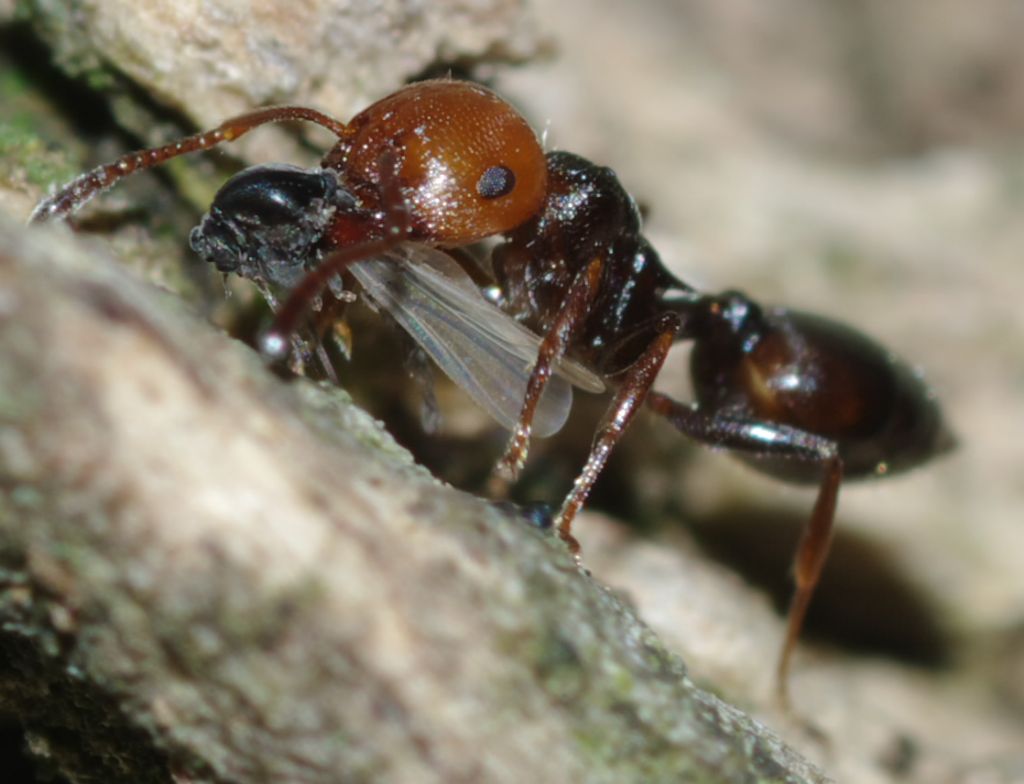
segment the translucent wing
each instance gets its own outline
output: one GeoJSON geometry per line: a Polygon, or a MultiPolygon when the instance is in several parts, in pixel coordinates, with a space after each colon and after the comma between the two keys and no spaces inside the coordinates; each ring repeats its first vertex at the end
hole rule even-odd
{"type": "MultiPolygon", "coordinates": [[[[472,280],[446,253],[426,246],[409,244],[384,257],[355,263],[349,268],[372,302],[388,312],[456,384],[463,389],[504,428],[513,429],[518,419],[532,367],[536,360],[541,339],[484,298],[472,280]]],[[[542,437],[559,431],[571,409],[573,384],[593,393],[605,390],[600,378],[575,361],[561,361],[539,404],[533,426],[534,435],[542,437]]]]}

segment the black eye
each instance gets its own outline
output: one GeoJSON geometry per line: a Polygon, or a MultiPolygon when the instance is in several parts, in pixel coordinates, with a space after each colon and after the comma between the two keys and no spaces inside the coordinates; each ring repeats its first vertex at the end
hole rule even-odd
{"type": "Polygon", "coordinates": [[[493,199],[506,195],[512,191],[515,186],[515,175],[510,169],[504,166],[494,166],[487,169],[477,182],[476,189],[479,196],[485,199],[493,199]]]}

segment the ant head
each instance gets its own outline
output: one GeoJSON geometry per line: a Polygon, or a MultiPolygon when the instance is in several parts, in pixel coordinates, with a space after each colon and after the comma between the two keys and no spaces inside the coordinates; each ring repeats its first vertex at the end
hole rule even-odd
{"type": "Polygon", "coordinates": [[[541,207],[547,186],[545,157],[533,131],[517,111],[492,92],[476,84],[447,80],[433,80],[412,84],[369,107],[353,119],[338,151],[332,152],[329,165],[339,165],[345,179],[367,206],[379,202],[384,177],[380,163],[388,152],[395,154],[397,174],[414,234],[427,241],[451,248],[509,231],[533,216],[541,207]]]}
{"type": "Polygon", "coordinates": [[[292,288],[319,258],[321,240],[334,214],[340,209],[354,209],[354,200],[339,184],[336,176],[331,170],[307,169],[281,164],[252,166],[232,177],[218,191],[208,212],[190,235],[190,245],[197,254],[223,272],[233,272],[247,278],[292,288]]]}

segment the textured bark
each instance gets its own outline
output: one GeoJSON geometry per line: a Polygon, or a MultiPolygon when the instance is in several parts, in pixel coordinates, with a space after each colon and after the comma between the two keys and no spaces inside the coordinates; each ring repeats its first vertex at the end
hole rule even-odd
{"type": "Polygon", "coordinates": [[[5,223],[0,238],[0,478],[3,488],[0,522],[0,693],[4,707],[22,718],[39,753],[76,781],[446,781],[822,781],[822,777],[755,722],[692,685],[681,664],[617,598],[577,569],[561,544],[480,500],[436,483],[338,390],[275,381],[252,353],[213,332],[165,296],[146,288],[48,227],[29,236],[5,223]]]}
{"type": "MultiPolygon", "coordinates": [[[[200,126],[210,126],[254,106],[285,102],[310,104],[343,118],[431,66],[498,60],[521,60],[536,53],[540,45],[533,17],[525,13],[525,0],[456,0],[365,2],[346,0],[308,0],[285,4],[275,0],[217,0],[141,3],[130,0],[80,0],[75,3],[28,0],[23,13],[45,37],[62,68],[109,92],[131,85],[134,103],[142,93],[176,110],[200,126]]],[[[156,129],[139,124],[133,130],[144,136],[156,129]]]]}
{"type": "MultiPolygon", "coordinates": [[[[1020,133],[1022,69],[1019,2],[1002,0],[925,9],[914,0],[864,0],[832,9],[804,0],[765,4],[748,0],[612,1],[312,2],[290,5],[293,15],[239,14],[234,0],[182,5],[174,25],[152,25],[159,3],[18,2],[19,17],[45,33],[62,66],[99,91],[81,91],[46,68],[50,52],[28,43],[24,25],[0,30],[0,211],[22,218],[47,187],[125,149],[210,125],[257,102],[304,102],[344,118],[415,73],[469,63],[525,112],[549,143],[611,165],[649,212],[646,234],[678,276],[706,289],[740,287],[761,301],[828,313],[865,330],[926,370],[962,443],[955,453],[908,476],[843,488],[834,547],[793,672],[794,703],[818,734],[771,711],[772,659],[783,631],[760,586],[776,585],[780,602],[792,546],[812,500],[716,457],[695,456],[674,432],[640,416],[607,471],[621,518],[656,524],[644,537],[591,513],[576,528],[595,577],[626,592],[668,647],[683,654],[694,678],[769,721],[793,745],[839,780],[869,784],[1022,781],[1024,578],[1020,439],[1007,436],[1019,418],[1022,369],[1020,133]],[[542,47],[535,29],[557,41],[561,57],[524,68],[496,70],[480,63],[525,57],[542,47]],[[116,135],[111,121],[79,124],[82,109],[107,102],[134,139],[116,135]],[[680,532],[684,526],[731,565],[725,568],[680,532]]],[[[24,692],[36,688],[35,715],[19,701],[30,727],[51,729],[28,736],[37,758],[69,759],[89,752],[81,727],[104,748],[158,748],[152,758],[186,778],[190,759],[183,744],[128,730],[121,711],[141,702],[67,675],[62,652],[83,650],[72,613],[20,579],[5,595],[13,624],[36,634],[8,638],[24,692]],[[102,711],[112,712],[119,736],[103,735],[102,711]],[[35,645],[56,665],[44,678],[35,645]]],[[[129,179],[80,214],[79,226],[144,278],[195,299],[202,297],[183,239],[226,175],[218,154],[129,179]]],[[[589,651],[588,637],[560,615],[552,623],[575,647],[539,646],[556,695],[534,714],[447,712],[488,739],[532,727],[551,778],[574,776],[551,724],[573,710],[582,677],[555,665],[589,651]]],[[[283,393],[249,379],[259,367],[199,347],[201,378],[237,378],[252,397],[237,392],[216,427],[244,425],[256,399],[312,402],[316,410],[341,410],[300,384],[283,393]]],[[[267,128],[223,149],[249,162],[315,161],[322,141],[299,145],[291,129],[267,128]]],[[[535,449],[549,501],[565,490],[591,431],[583,411],[545,456],[535,449]]],[[[572,738],[591,754],[658,762],[662,752],[589,732],[572,738]]],[[[497,519],[480,523],[532,564],[536,536],[497,519]]],[[[218,435],[218,458],[204,457],[199,475],[234,466],[233,481],[257,472],[218,435]]],[[[685,350],[670,355],[657,386],[686,399],[685,350]]],[[[228,501],[243,519],[274,532],[257,500],[239,490],[228,501]]],[[[445,567],[410,587],[439,602],[453,594],[445,567]]],[[[217,310],[222,323],[246,321],[244,286],[217,310]]],[[[236,600],[183,627],[202,642],[236,600]]],[[[318,458],[281,452],[289,471],[304,476],[323,470],[318,458]]],[[[36,555],[31,569],[59,588],[62,562],[36,555]]],[[[375,713],[398,724],[401,677],[375,713]]],[[[14,471],[25,452],[9,434],[3,447],[14,471]]],[[[129,572],[146,558],[121,552],[112,568],[129,572]]],[[[39,493],[12,493],[24,519],[39,493]]],[[[313,422],[324,438],[339,426],[326,414],[313,422]]],[[[82,362],[104,358],[73,335],[82,362]]],[[[174,723],[163,699],[154,701],[161,728],[174,723]]],[[[366,357],[367,329],[356,333],[356,360],[366,357]]],[[[19,413],[28,393],[2,408],[5,418],[19,413]]],[[[414,672],[422,662],[390,664],[388,672],[414,672]]],[[[15,3],[0,1],[0,22],[12,19],[15,3]]],[[[125,330],[160,335],[130,317],[125,330]]],[[[308,737],[301,728],[278,764],[308,737]]],[[[312,708],[293,723],[310,727],[318,714],[312,708]]],[[[415,640],[387,651],[431,650],[415,640]]],[[[20,538],[49,524],[44,522],[14,529],[20,538]]],[[[202,431],[191,424],[163,443],[202,431]]],[[[73,456],[77,440],[67,438],[58,447],[73,456]]],[[[206,688],[200,697],[220,703],[227,699],[206,688]]],[[[277,734],[289,718],[263,722],[277,734]]],[[[467,694],[481,681],[460,677],[467,694]]],[[[474,747],[463,758],[489,760],[474,747]]],[[[394,362],[383,375],[394,389],[394,362]]],[[[376,568],[360,591],[376,586],[376,568]]]]}

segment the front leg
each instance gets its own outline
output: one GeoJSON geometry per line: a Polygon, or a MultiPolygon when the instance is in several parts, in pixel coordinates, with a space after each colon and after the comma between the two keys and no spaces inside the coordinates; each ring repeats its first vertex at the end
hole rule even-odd
{"type": "Polygon", "coordinates": [[[577,274],[553,323],[540,345],[537,359],[529,378],[523,404],[517,424],[504,453],[496,465],[491,485],[492,494],[501,494],[506,488],[508,483],[517,477],[526,460],[534,415],[544,390],[555,368],[588,316],[597,294],[604,265],[600,257],[594,259],[577,274]]]}
{"type": "MultiPolygon", "coordinates": [[[[291,351],[289,363],[289,368],[294,375],[301,376],[306,376],[306,366],[314,353],[327,379],[336,386],[340,386],[339,380],[321,339],[319,339],[315,330],[305,330],[309,334],[304,336],[297,332],[291,335],[291,351]]],[[[255,280],[256,285],[272,313],[276,313],[280,307],[278,299],[269,285],[261,280],[255,280]]]]}
{"type": "Polygon", "coordinates": [[[790,459],[821,466],[822,475],[816,501],[797,548],[794,560],[795,590],[788,613],[786,634],[779,658],[776,676],[777,695],[782,705],[788,705],[788,675],[793,651],[829,551],[838,494],[843,475],[843,464],[834,441],[793,427],[771,422],[725,416],[680,403],[660,393],[654,392],[648,397],[648,406],[667,419],[684,434],[698,442],[712,447],[744,452],[757,457],[790,459]]]}

